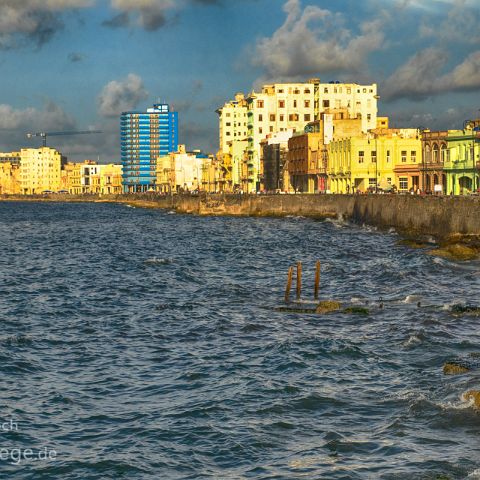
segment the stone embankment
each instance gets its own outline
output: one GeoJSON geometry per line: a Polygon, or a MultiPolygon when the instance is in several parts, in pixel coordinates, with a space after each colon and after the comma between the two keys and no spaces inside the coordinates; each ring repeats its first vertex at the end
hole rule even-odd
{"type": "Polygon", "coordinates": [[[472,237],[471,248],[477,248],[477,235],[480,239],[480,197],[445,197],[402,195],[207,195],[185,195],[161,196],[154,194],[137,194],[135,195],[108,195],[102,196],[92,195],[4,196],[0,198],[4,200],[29,201],[108,202],[126,203],[142,207],[173,209],[180,213],[207,215],[274,216],[301,216],[317,218],[342,218],[383,228],[394,228],[405,235],[414,238],[429,235],[442,239],[453,238],[451,236],[472,237]]]}

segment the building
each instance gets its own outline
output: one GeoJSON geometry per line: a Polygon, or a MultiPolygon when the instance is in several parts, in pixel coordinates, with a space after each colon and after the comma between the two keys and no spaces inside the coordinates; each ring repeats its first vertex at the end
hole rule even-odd
{"type": "Polygon", "coordinates": [[[11,153],[0,153],[0,194],[7,194],[12,195],[21,193],[20,161],[20,152],[13,152],[11,153]]]}
{"type": "Polygon", "coordinates": [[[56,149],[46,147],[35,149],[21,149],[20,154],[20,167],[21,189],[21,194],[37,194],[45,192],[56,192],[61,189],[61,169],[66,160],[56,149]]]}
{"type": "Polygon", "coordinates": [[[447,151],[445,152],[444,169],[446,184],[446,192],[450,194],[457,195],[467,194],[478,190],[480,186],[479,180],[480,138],[480,120],[467,121],[463,130],[450,130],[446,138],[447,144],[447,151]]]}
{"type": "Polygon", "coordinates": [[[145,112],[141,111],[123,112],[120,119],[121,141],[121,158],[123,169],[123,183],[125,192],[144,192],[155,188],[157,176],[156,169],[157,158],[165,156],[178,150],[178,113],[170,110],[169,104],[156,104],[145,112]]]}
{"type": "Polygon", "coordinates": [[[229,146],[230,142],[245,140],[247,137],[247,112],[248,114],[247,103],[243,93],[237,93],[234,100],[229,102],[225,103],[223,107],[216,110],[216,112],[219,116],[219,147],[222,153],[227,153],[229,150],[229,146]]]}
{"type": "Polygon", "coordinates": [[[104,195],[107,194],[121,194],[123,190],[122,181],[122,177],[123,169],[122,165],[118,164],[107,164],[103,165],[100,165],[100,194],[104,195]]]}
{"type": "Polygon", "coordinates": [[[247,117],[248,133],[248,152],[250,167],[249,181],[257,190],[259,185],[260,163],[260,143],[267,135],[286,131],[290,129],[296,132],[302,132],[306,124],[319,119],[321,114],[329,110],[345,109],[350,117],[361,119],[362,128],[364,132],[377,126],[377,85],[344,84],[337,82],[321,83],[319,79],[312,79],[307,82],[299,83],[280,83],[264,85],[260,92],[252,92],[246,98],[248,113],[247,117]]]}
{"type": "Polygon", "coordinates": [[[197,191],[202,190],[202,174],[205,162],[209,157],[198,150],[187,152],[184,145],[179,145],[178,150],[167,155],[162,156],[157,159],[156,166],[156,191],[163,193],[177,193],[197,191]]]}
{"type": "Polygon", "coordinates": [[[202,190],[209,193],[219,193],[224,192],[226,187],[226,183],[225,178],[222,171],[221,165],[217,158],[211,155],[204,159],[202,167],[202,190]]]}
{"type": "Polygon", "coordinates": [[[284,191],[289,191],[290,185],[288,174],[287,161],[288,143],[293,134],[292,129],[285,132],[280,132],[265,139],[261,144],[261,151],[262,153],[261,160],[263,179],[263,187],[267,192],[284,191]]]}
{"type": "MultiPolygon", "coordinates": [[[[288,144],[288,170],[292,187],[296,191],[308,193],[324,193],[330,190],[328,174],[328,145],[334,140],[353,137],[362,135],[362,119],[358,117],[351,117],[346,109],[339,109],[320,114],[320,119],[306,125],[303,133],[299,132],[293,135],[288,144]]],[[[345,171],[338,175],[347,175],[345,171]]]]}
{"type": "Polygon", "coordinates": [[[61,190],[69,191],[68,193],[77,195],[88,194],[119,194],[123,192],[122,179],[122,165],[114,164],[99,164],[91,160],[85,160],[84,162],[78,163],[67,163],[63,166],[61,174],[61,190]]]}
{"type": "Polygon", "coordinates": [[[444,165],[448,157],[448,144],[447,139],[449,131],[436,131],[424,130],[421,132],[422,148],[422,165],[421,163],[420,187],[423,192],[433,192],[446,194],[447,184],[446,176],[444,172],[444,165]]]}
{"type": "Polygon", "coordinates": [[[418,189],[420,182],[420,170],[422,150],[421,142],[416,129],[375,129],[367,134],[332,141],[328,146],[328,172],[330,179],[330,188],[332,193],[363,193],[396,188],[400,191],[406,192],[412,189],[418,189]]]}

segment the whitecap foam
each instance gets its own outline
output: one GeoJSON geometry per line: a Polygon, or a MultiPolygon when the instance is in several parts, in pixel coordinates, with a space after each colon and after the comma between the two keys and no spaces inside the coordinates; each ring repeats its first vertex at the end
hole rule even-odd
{"type": "Polygon", "coordinates": [[[171,259],[163,258],[152,257],[144,261],[144,264],[151,265],[163,265],[172,263],[171,259]]]}
{"type": "Polygon", "coordinates": [[[477,469],[473,471],[474,472],[469,473],[467,478],[478,479],[480,480],[480,468],[477,469]]]}
{"type": "Polygon", "coordinates": [[[423,297],[420,295],[407,295],[403,302],[407,304],[416,303],[420,301],[423,297]]]}
{"type": "Polygon", "coordinates": [[[405,347],[411,347],[419,344],[422,343],[422,339],[419,336],[415,335],[411,335],[402,345],[405,347]]]}

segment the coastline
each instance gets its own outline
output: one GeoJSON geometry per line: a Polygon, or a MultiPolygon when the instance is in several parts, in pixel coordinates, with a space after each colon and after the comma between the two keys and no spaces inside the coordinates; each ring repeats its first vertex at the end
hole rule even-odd
{"type": "Polygon", "coordinates": [[[480,197],[447,197],[400,195],[316,195],[308,194],[286,195],[251,195],[211,194],[162,196],[148,193],[142,194],[100,195],[62,195],[58,194],[25,196],[21,195],[1,195],[0,201],[33,202],[104,203],[114,203],[127,204],[141,208],[151,208],[168,209],[184,214],[272,217],[284,217],[294,215],[320,219],[333,218],[340,218],[385,229],[393,228],[408,238],[418,238],[424,236],[432,236],[442,241],[455,237],[459,239],[480,237],[480,197]]]}

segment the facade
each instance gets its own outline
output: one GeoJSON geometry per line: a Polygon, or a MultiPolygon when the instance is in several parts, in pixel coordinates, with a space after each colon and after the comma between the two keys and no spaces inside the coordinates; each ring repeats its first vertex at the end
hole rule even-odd
{"type": "Polygon", "coordinates": [[[65,163],[65,159],[56,149],[46,147],[35,149],[21,149],[20,154],[20,168],[21,190],[21,194],[39,194],[45,192],[56,192],[61,189],[61,168],[63,163],[65,163]]]}
{"type": "Polygon", "coordinates": [[[420,140],[415,129],[380,129],[361,136],[341,139],[332,141],[328,146],[328,171],[332,193],[364,193],[395,188],[405,192],[419,187],[419,181],[422,149],[420,140]]]}
{"type": "Polygon", "coordinates": [[[444,172],[444,165],[448,157],[448,145],[447,138],[449,131],[435,131],[425,130],[421,132],[422,146],[422,162],[421,166],[420,185],[421,190],[426,193],[447,193],[447,183],[446,176],[444,172]]]}
{"type": "Polygon", "coordinates": [[[265,85],[260,92],[252,92],[246,98],[248,109],[248,152],[250,168],[249,182],[258,187],[260,168],[260,142],[269,134],[286,131],[290,129],[296,132],[301,132],[308,123],[320,119],[320,114],[332,109],[345,109],[351,117],[360,118],[363,132],[377,127],[377,85],[342,84],[337,82],[321,83],[319,79],[312,79],[307,82],[299,83],[281,83],[265,85]]]}
{"type": "Polygon", "coordinates": [[[75,195],[90,194],[119,194],[123,192],[122,179],[122,165],[114,164],[98,164],[90,159],[80,163],[66,163],[63,167],[61,173],[61,190],[75,195]]]}
{"type": "Polygon", "coordinates": [[[289,141],[288,150],[288,169],[291,185],[295,191],[310,193],[325,193],[329,191],[328,164],[328,145],[334,140],[362,135],[362,122],[361,118],[350,117],[346,108],[326,113],[322,113],[319,120],[307,124],[304,133],[296,133],[289,141]]]}
{"type": "Polygon", "coordinates": [[[156,164],[156,177],[155,181],[156,187],[156,191],[163,193],[177,193],[197,191],[202,190],[202,175],[204,164],[209,157],[199,151],[186,152],[185,145],[180,145],[177,151],[158,158],[156,164]]]}
{"type": "Polygon", "coordinates": [[[464,130],[450,130],[446,138],[447,144],[447,150],[445,153],[444,170],[446,181],[446,193],[456,195],[468,194],[473,192],[477,192],[480,186],[479,178],[480,140],[480,120],[475,120],[466,124],[464,130]]]}
{"type": "Polygon", "coordinates": [[[156,159],[176,151],[178,147],[178,113],[171,111],[167,104],[156,104],[145,112],[139,111],[126,112],[122,113],[120,121],[121,139],[121,158],[123,169],[123,183],[125,192],[143,192],[154,189],[156,184],[156,159]]]}
{"type": "Polygon", "coordinates": [[[20,168],[20,152],[13,152],[11,153],[0,153],[0,194],[8,194],[12,195],[21,193],[20,168]]]}
{"type": "Polygon", "coordinates": [[[289,191],[289,180],[285,181],[286,179],[287,161],[288,143],[293,134],[292,130],[278,133],[275,135],[270,136],[261,143],[262,161],[263,188],[268,192],[283,191],[289,191]]]}
{"type": "Polygon", "coordinates": [[[225,103],[223,107],[216,110],[216,112],[219,116],[219,146],[222,153],[227,153],[229,150],[229,143],[232,142],[244,140],[247,138],[247,103],[243,93],[237,93],[234,100],[229,102],[225,103]]]}
{"type": "Polygon", "coordinates": [[[123,169],[122,165],[118,164],[106,164],[100,166],[100,194],[104,195],[107,194],[121,194],[123,190],[122,183],[122,177],[123,169]]]}

